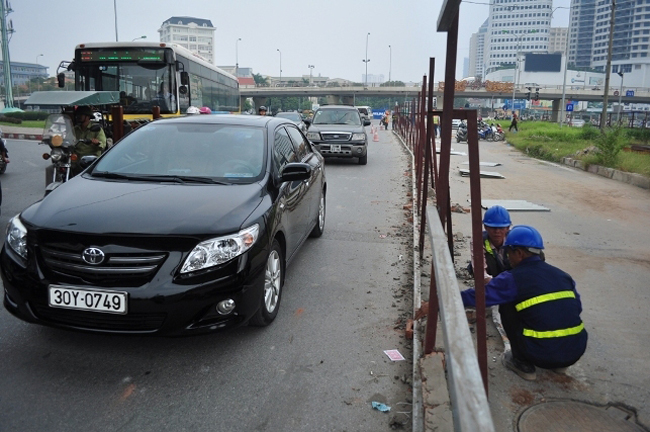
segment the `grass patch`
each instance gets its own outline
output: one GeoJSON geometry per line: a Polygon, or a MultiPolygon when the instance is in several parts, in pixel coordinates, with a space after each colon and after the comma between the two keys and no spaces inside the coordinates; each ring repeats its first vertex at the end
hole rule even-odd
{"type": "MultiPolygon", "coordinates": [[[[506,126],[506,140],[521,151],[533,157],[554,162],[560,162],[563,157],[575,157],[577,151],[594,146],[602,145],[602,138],[599,129],[588,125],[581,128],[574,128],[566,126],[560,128],[559,124],[544,122],[520,122],[519,127],[519,132],[507,132],[506,126]]],[[[645,175],[650,177],[650,155],[622,151],[614,157],[607,157],[603,159],[602,155],[590,155],[581,157],[585,164],[600,164],[623,171],[645,175]]],[[[623,147],[633,144],[647,144],[650,140],[650,130],[632,129],[624,129],[618,132],[609,131],[608,136],[615,132],[623,147]]]]}
{"type": "Polygon", "coordinates": [[[19,125],[10,123],[0,122],[0,126],[16,127],[31,128],[38,128],[43,129],[45,125],[45,121],[43,120],[23,120],[19,125]]]}

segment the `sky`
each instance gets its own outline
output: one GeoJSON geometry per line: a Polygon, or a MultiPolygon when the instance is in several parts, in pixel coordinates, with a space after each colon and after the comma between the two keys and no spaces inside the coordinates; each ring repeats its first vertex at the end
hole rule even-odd
{"type": "MultiPolygon", "coordinates": [[[[254,73],[279,76],[281,56],[282,76],[309,76],[309,65],[314,65],[313,75],[361,82],[365,71],[366,39],[368,43],[368,74],[383,74],[384,78],[409,82],[419,82],[428,72],[429,57],[436,57],[435,81],[444,80],[446,33],[435,31],[443,0],[396,0],[392,1],[342,0],[238,0],[64,0],[55,2],[43,0],[9,0],[13,11],[8,16],[15,30],[9,44],[11,61],[45,64],[51,77],[55,75],[60,61],[73,59],[75,45],[82,43],[116,41],[114,6],[117,8],[117,35],[120,42],[146,35],[146,41],[158,42],[160,25],[171,16],[186,16],[209,19],[215,28],[215,64],[220,65],[235,65],[237,44],[239,67],[252,67],[254,73]]],[[[457,78],[462,78],[463,59],[469,56],[469,39],[489,15],[488,0],[461,3],[460,12],[457,61],[457,78]]],[[[551,26],[568,26],[568,9],[556,9],[551,26]]],[[[555,0],[554,6],[568,7],[571,0],[555,0]]]]}

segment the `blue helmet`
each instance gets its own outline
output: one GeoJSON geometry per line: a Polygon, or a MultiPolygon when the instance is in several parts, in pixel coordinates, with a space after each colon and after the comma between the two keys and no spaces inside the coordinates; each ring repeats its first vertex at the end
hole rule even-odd
{"type": "Polygon", "coordinates": [[[511,225],[511,221],[510,216],[508,212],[503,206],[496,205],[489,208],[485,213],[483,220],[483,224],[488,227],[499,228],[508,227],[511,225]]]}
{"type": "Polygon", "coordinates": [[[539,253],[539,250],[544,249],[543,239],[538,231],[533,227],[526,225],[519,225],[512,228],[505,239],[504,246],[509,247],[524,247],[535,253],[539,253]]]}

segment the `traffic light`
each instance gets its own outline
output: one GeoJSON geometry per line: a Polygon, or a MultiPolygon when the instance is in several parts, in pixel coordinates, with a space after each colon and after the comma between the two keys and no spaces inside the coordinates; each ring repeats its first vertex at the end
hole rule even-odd
{"type": "Polygon", "coordinates": [[[532,89],[531,87],[527,87],[528,91],[526,97],[529,102],[531,99],[531,93],[532,89]]]}
{"type": "Polygon", "coordinates": [[[537,101],[539,100],[539,90],[541,89],[537,88],[536,89],[534,100],[537,101]]]}

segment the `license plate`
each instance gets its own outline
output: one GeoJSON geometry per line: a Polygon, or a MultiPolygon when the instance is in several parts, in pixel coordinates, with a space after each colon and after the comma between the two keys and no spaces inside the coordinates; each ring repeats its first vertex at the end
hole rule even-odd
{"type": "Polygon", "coordinates": [[[341,145],[331,145],[330,150],[332,152],[337,152],[337,153],[341,152],[341,145]]]}
{"type": "Polygon", "coordinates": [[[62,308],[106,313],[123,314],[127,314],[127,306],[128,294],[124,292],[107,291],[91,289],[67,287],[53,285],[49,286],[48,298],[49,306],[55,308],[62,308]]]}

